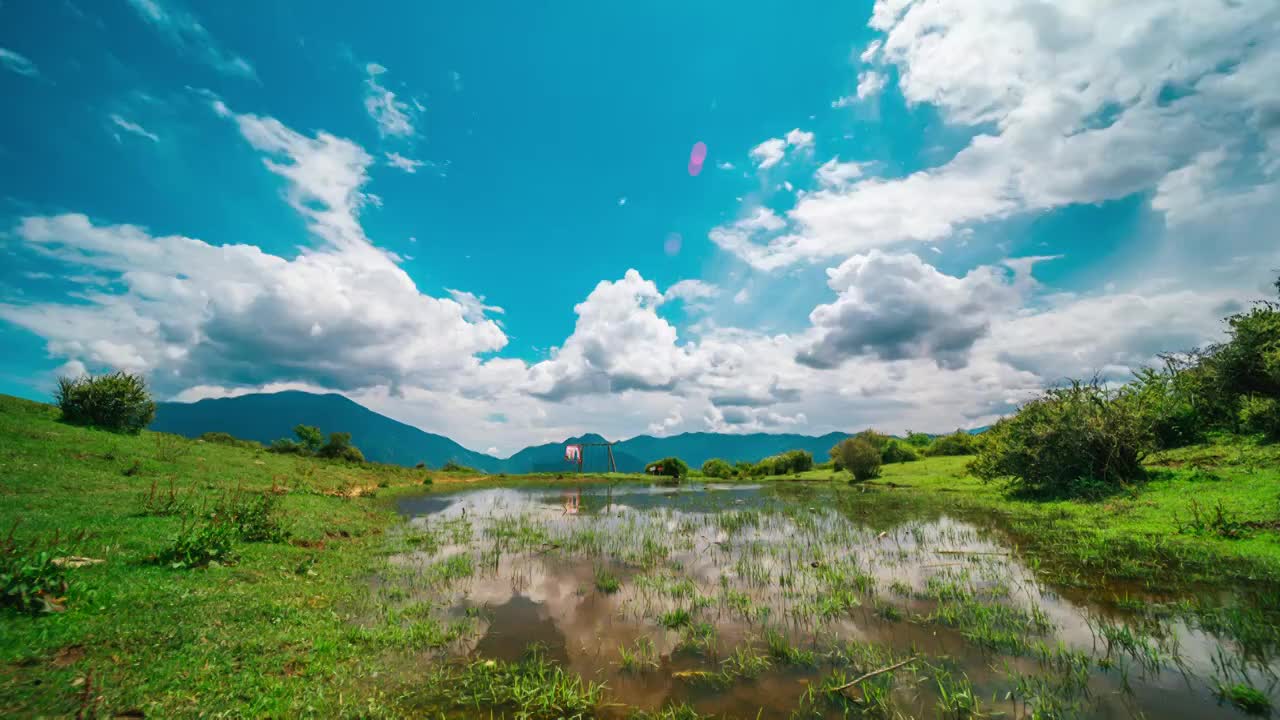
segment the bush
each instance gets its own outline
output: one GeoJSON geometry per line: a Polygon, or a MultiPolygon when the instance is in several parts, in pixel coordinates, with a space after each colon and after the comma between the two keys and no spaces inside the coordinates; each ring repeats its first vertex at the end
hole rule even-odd
{"type": "Polygon", "coordinates": [[[248,449],[262,449],[263,445],[256,441],[240,439],[224,432],[207,432],[200,435],[198,439],[206,442],[248,449]]]}
{"type": "Polygon", "coordinates": [[[224,521],[233,526],[239,539],[250,542],[282,542],[288,538],[290,533],[283,525],[277,512],[277,496],[267,493],[246,496],[236,494],[230,498],[215,512],[216,519],[224,521]]]}
{"type": "Polygon", "coordinates": [[[152,422],[155,416],[156,407],[141,375],[123,372],[116,372],[98,376],[87,375],[77,378],[59,377],[55,400],[62,412],[62,419],[70,424],[94,427],[115,432],[136,434],[152,422]]]}
{"type": "Polygon", "coordinates": [[[874,447],[877,451],[882,451],[892,438],[873,429],[867,429],[854,436],[857,439],[861,439],[874,447]]]}
{"type": "Polygon", "coordinates": [[[863,481],[879,477],[882,463],[881,452],[867,439],[860,437],[852,437],[842,441],[833,448],[834,456],[838,457],[840,466],[852,473],[854,481],[863,481]]]}
{"type": "Polygon", "coordinates": [[[905,441],[907,444],[922,450],[927,447],[933,442],[933,438],[929,434],[918,432],[913,432],[908,429],[905,441]]]}
{"type": "Polygon", "coordinates": [[[1239,415],[1241,425],[1248,432],[1264,434],[1269,440],[1280,440],[1280,402],[1273,398],[1268,397],[1250,396],[1242,400],[1239,415]]]}
{"type": "Polygon", "coordinates": [[[450,460],[441,467],[441,471],[446,472],[468,473],[473,474],[479,474],[478,469],[463,465],[453,460],[450,460]]]}
{"type": "Polygon", "coordinates": [[[65,595],[69,587],[64,568],[54,561],[60,550],[54,547],[24,547],[15,540],[12,529],[7,537],[0,541],[0,608],[8,609],[23,613],[59,612],[64,609],[65,595]]]}
{"type": "Polygon", "coordinates": [[[801,450],[792,450],[780,454],[764,458],[753,467],[751,474],[757,476],[784,475],[810,471],[813,467],[813,457],[809,452],[801,450]]]}
{"type": "Polygon", "coordinates": [[[688,476],[689,468],[685,462],[675,457],[668,457],[648,464],[646,468],[647,473],[651,468],[655,474],[680,479],[688,476]]]}
{"type": "Polygon", "coordinates": [[[285,454],[305,454],[305,448],[299,443],[293,440],[286,438],[282,438],[276,440],[267,448],[269,452],[285,454]]]}
{"type": "Polygon", "coordinates": [[[734,475],[740,477],[746,477],[750,476],[753,470],[754,466],[752,463],[744,461],[739,461],[734,464],[734,475]]]}
{"type": "MultiPolygon", "coordinates": [[[[341,460],[358,463],[364,462],[364,457],[360,450],[351,444],[351,433],[335,432],[330,434],[328,441],[315,452],[318,457],[341,460]]],[[[307,440],[303,439],[303,444],[307,445],[307,440]]]]}
{"type": "Polygon", "coordinates": [[[935,438],[932,442],[924,451],[925,456],[959,456],[976,454],[979,442],[978,437],[963,430],[957,430],[953,433],[935,438]]]}
{"type": "Polygon", "coordinates": [[[224,562],[233,559],[233,550],[237,532],[233,524],[217,519],[185,526],[171,544],[152,558],[153,562],[176,568],[204,567],[213,562],[224,562]]]}
{"type": "Polygon", "coordinates": [[[894,439],[890,439],[881,450],[881,458],[883,463],[887,464],[917,461],[920,459],[920,455],[914,447],[906,442],[894,439]]]}
{"type": "Polygon", "coordinates": [[[1208,414],[1197,400],[1197,392],[1196,371],[1184,366],[1183,361],[1168,355],[1165,359],[1166,367],[1162,370],[1144,368],[1135,373],[1135,379],[1130,385],[1129,401],[1137,404],[1139,412],[1143,413],[1152,431],[1157,449],[1168,449],[1186,446],[1204,440],[1204,426],[1208,423],[1208,414]]]}
{"type": "MultiPolygon", "coordinates": [[[[302,450],[308,454],[318,454],[322,451],[324,444],[324,439],[323,434],[319,428],[312,426],[307,426],[302,423],[294,427],[294,433],[298,440],[298,444],[302,450]]],[[[347,434],[347,440],[350,441],[350,434],[347,434]]]]}
{"type": "Polygon", "coordinates": [[[1097,382],[1085,383],[1077,381],[1066,387],[1052,389],[1021,407],[1014,416],[1003,419],[982,436],[978,456],[969,465],[970,472],[987,481],[1006,481],[1014,491],[1041,496],[1069,496],[1092,495],[1141,480],[1146,476],[1141,461],[1155,445],[1148,421],[1133,401],[1129,389],[1109,390],[1097,382]]]}
{"type": "Polygon", "coordinates": [[[714,458],[706,461],[702,466],[701,470],[703,475],[707,477],[722,479],[727,479],[733,475],[733,469],[725,460],[714,458]]]}

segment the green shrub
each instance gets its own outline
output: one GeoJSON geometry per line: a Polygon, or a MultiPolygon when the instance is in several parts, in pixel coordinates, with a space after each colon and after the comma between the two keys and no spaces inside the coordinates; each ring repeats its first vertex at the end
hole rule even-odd
{"type": "Polygon", "coordinates": [[[906,443],[920,450],[922,450],[930,445],[933,441],[933,437],[926,433],[908,431],[905,440],[906,443]]]}
{"type": "Polygon", "coordinates": [[[767,476],[791,474],[809,471],[813,468],[813,457],[809,452],[801,450],[791,450],[780,454],[764,458],[755,465],[751,474],[755,476],[767,476]]]}
{"type": "Polygon", "coordinates": [[[46,612],[58,612],[64,609],[65,596],[69,587],[64,568],[53,560],[62,553],[55,542],[46,547],[24,546],[16,541],[12,529],[7,537],[0,541],[0,608],[31,614],[46,612]]]}
{"type": "Polygon", "coordinates": [[[680,479],[688,476],[689,472],[689,467],[685,462],[675,457],[669,457],[650,463],[646,467],[646,471],[652,470],[654,474],[680,479]]]}
{"type": "Polygon", "coordinates": [[[894,439],[890,439],[881,450],[881,454],[882,462],[886,464],[919,461],[920,455],[916,448],[904,441],[894,439]]]}
{"type": "Polygon", "coordinates": [[[304,446],[294,440],[286,438],[281,438],[272,442],[270,446],[267,448],[269,452],[285,454],[306,454],[304,446]]]}
{"type": "Polygon", "coordinates": [[[1050,389],[1040,397],[1025,404],[1013,416],[1001,420],[982,436],[978,456],[969,464],[969,470],[984,481],[1006,481],[1013,490],[1031,495],[1054,496],[1092,495],[1141,480],[1146,476],[1141,461],[1155,446],[1148,421],[1130,399],[1128,389],[1109,390],[1096,381],[1089,383],[1076,382],[1067,387],[1050,389]]]}
{"type": "Polygon", "coordinates": [[[860,437],[853,437],[843,440],[834,447],[834,455],[839,458],[839,463],[842,468],[851,471],[854,480],[859,482],[879,477],[882,463],[881,452],[867,439],[860,437]]]}
{"type": "Polygon", "coordinates": [[[94,427],[115,432],[136,434],[152,422],[155,416],[156,407],[141,375],[124,372],[116,372],[97,376],[88,375],[77,378],[59,377],[55,400],[62,412],[62,419],[70,424],[94,427]]]}
{"type": "Polygon", "coordinates": [[[290,534],[279,517],[277,496],[267,493],[242,495],[238,493],[225,500],[215,512],[216,519],[227,522],[234,527],[237,535],[241,540],[252,542],[282,542],[288,538],[290,534]]]}
{"type": "Polygon", "coordinates": [[[714,458],[706,461],[702,466],[701,470],[703,475],[707,477],[722,479],[727,479],[733,475],[733,469],[725,460],[714,458]]]}
{"type": "Polygon", "coordinates": [[[328,441],[317,450],[315,454],[321,458],[335,459],[358,463],[364,462],[364,457],[360,450],[351,444],[351,434],[344,432],[335,432],[330,434],[328,441]]]}
{"type": "Polygon", "coordinates": [[[1204,392],[1198,377],[1204,373],[1187,365],[1185,360],[1171,356],[1165,356],[1165,369],[1142,368],[1135,373],[1135,378],[1130,384],[1126,402],[1136,403],[1138,413],[1142,413],[1150,426],[1157,449],[1168,449],[1186,446],[1204,440],[1204,428],[1210,424],[1210,415],[1202,398],[1204,392]]]}
{"type": "Polygon", "coordinates": [[[877,450],[882,450],[892,438],[888,435],[879,432],[873,429],[867,429],[855,435],[855,439],[860,439],[870,444],[877,450]]]}
{"type": "Polygon", "coordinates": [[[305,453],[310,454],[318,454],[321,450],[324,444],[323,432],[317,427],[300,424],[294,427],[294,433],[298,440],[298,444],[305,453]]]}
{"type": "Polygon", "coordinates": [[[441,471],[446,472],[450,472],[476,474],[480,474],[477,469],[464,465],[453,460],[449,460],[441,467],[441,471]]]}
{"type": "Polygon", "coordinates": [[[234,558],[233,553],[237,530],[233,524],[219,518],[184,526],[171,544],[152,557],[153,562],[176,568],[187,568],[204,567],[213,562],[226,562],[234,558]]]}
{"type": "Polygon", "coordinates": [[[978,437],[963,430],[957,430],[952,433],[934,438],[928,447],[923,451],[926,456],[959,456],[976,454],[978,445],[978,437]]]}
{"type": "Polygon", "coordinates": [[[248,449],[263,449],[263,444],[256,441],[237,438],[226,432],[207,432],[200,435],[198,439],[206,442],[248,449]]]}
{"type": "Polygon", "coordinates": [[[1269,440],[1280,440],[1280,403],[1275,398],[1255,396],[1250,396],[1242,399],[1239,414],[1240,423],[1247,432],[1264,434],[1269,440]]]}
{"type": "Polygon", "coordinates": [[[754,467],[752,463],[744,461],[739,461],[734,464],[734,475],[740,477],[746,477],[750,476],[754,467]]]}

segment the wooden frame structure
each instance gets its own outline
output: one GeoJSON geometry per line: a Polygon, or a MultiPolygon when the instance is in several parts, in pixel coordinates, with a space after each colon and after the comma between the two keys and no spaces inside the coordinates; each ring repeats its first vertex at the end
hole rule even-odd
{"type": "Polygon", "coordinates": [[[583,466],[587,447],[602,447],[606,448],[609,472],[618,473],[615,458],[612,449],[613,442],[600,442],[596,443],[571,443],[579,448],[577,460],[577,471],[580,475],[583,471],[583,466]]]}

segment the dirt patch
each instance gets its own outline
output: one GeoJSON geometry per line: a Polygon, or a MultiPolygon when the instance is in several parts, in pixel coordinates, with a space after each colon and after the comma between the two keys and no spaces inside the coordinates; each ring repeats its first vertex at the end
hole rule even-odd
{"type": "Polygon", "coordinates": [[[82,645],[69,645],[63,647],[56,651],[51,661],[52,666],[59,668],[67,668],[77,663],[85,656],[86,652],[82,645]]]}

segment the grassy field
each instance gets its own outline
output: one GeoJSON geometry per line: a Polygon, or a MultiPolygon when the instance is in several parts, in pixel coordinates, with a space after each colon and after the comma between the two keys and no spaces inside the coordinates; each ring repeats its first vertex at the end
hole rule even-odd
{"type": "MultiPolygon", "coordinates": [[[[51,407],[0,395],[0,536],[10,535],[4,553],[27,556],[81,557],[93,562],[64,570],[71,586],[49,600],[64,611],[32,615],[0,608],[0,715],[90,715],[377,716],[403,713],[407,673],[422,683],[423,669],[404,666],[405,653],[434,645],[449,629],[436,627],[413,631],[373,606],[372,593],[402,524],[392,505],[394,497],[421,490],[424,483],[517,482],[519,478],[480,477],[374,465],[356,466],[200,442],[152,433],[124,436],[63,425],[51,407]],[[155,559],[219,508],[268,495],[288,536],[259,542],[237,537],[229,555],[205,567],[185,569],[155,559]]],[[[1173,575],[1186,580],[1250,580],[1262,587],[1280,585],[1280,451],[1238,443],[1194,448],[1155,458],[1154,480],[1136,492],[1091,503],[1018,501],[966,476],[963,458],[938,458],[890,467],[864,490],[910,502],[928,501],[958,512],[998,512],[1010,531],[1063,566],[1155,583],[1173,575]]],[[[816,471],[805,478],[829,481],[831,471],[816,471]]]]}
{"type": "MultiPolygon", "coordinates": [[[[950,510],[995,513],[1006,518],[1008,527],[1038,553],[1070,562],[1072,569],[1094,570],[1117,579],[1206,582],[1230,580],[1263,586],[1280,586],[1280,445],[1259,445],[1246,440],[1234,440],[1164,452],[1149,459],[1150,480],[1124,493],[1093,501],[1063,500],[1059,502],[1010,498],[999,485],[982,482],[965,472],[969,457],[935,457],[915,462],[884,465],[882,477],[865,483],[864,489],[900,493],[916,501],[939,503],[950,510]]],[[[818,469],[798,476],[804,480],[848,481],[848,474],[818,469]]],[[[795,480],[795,476],[769,478],[774,481],[795,480]]]]}

